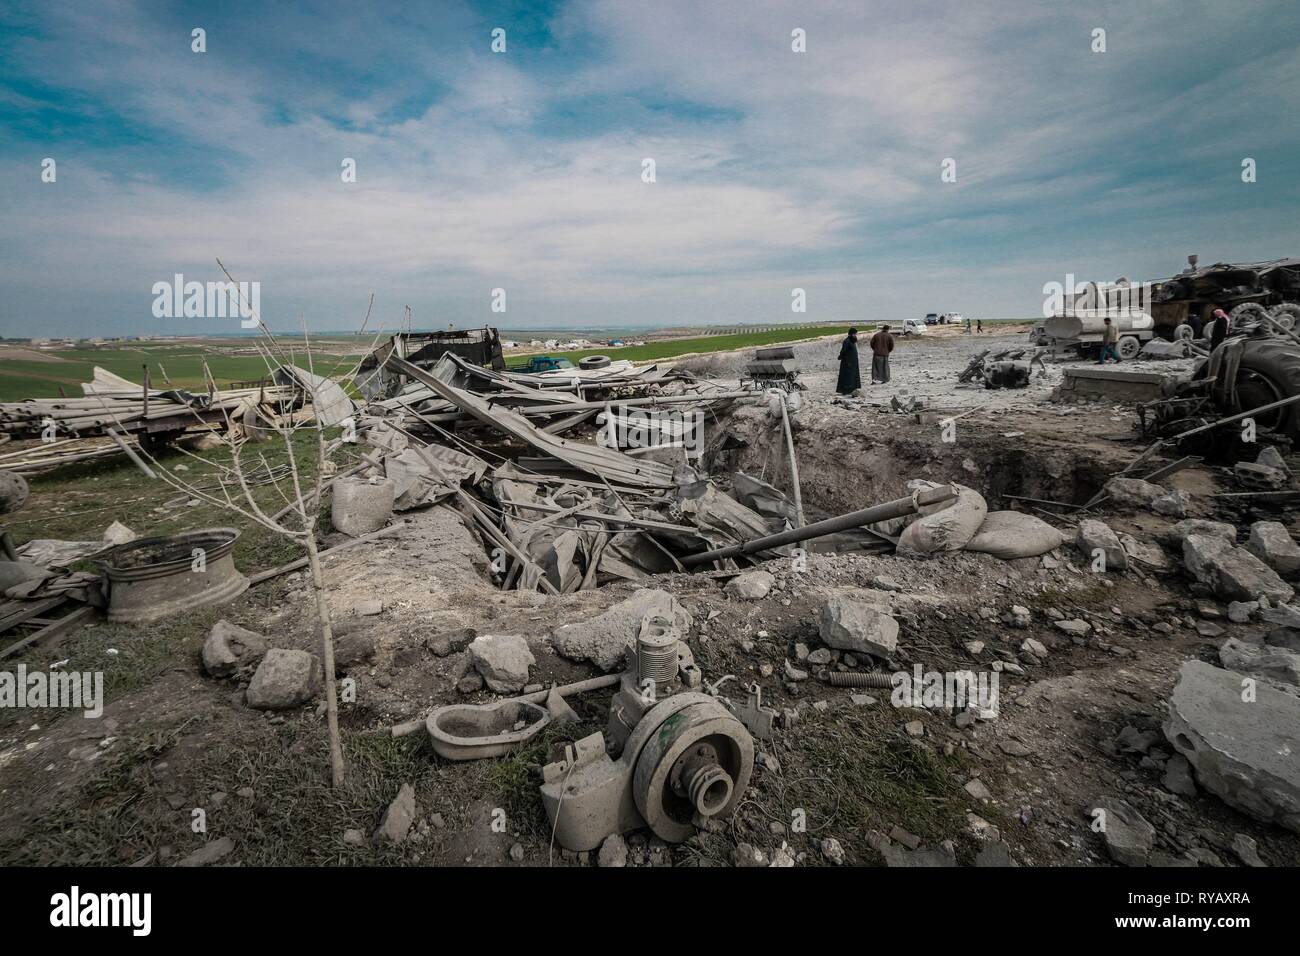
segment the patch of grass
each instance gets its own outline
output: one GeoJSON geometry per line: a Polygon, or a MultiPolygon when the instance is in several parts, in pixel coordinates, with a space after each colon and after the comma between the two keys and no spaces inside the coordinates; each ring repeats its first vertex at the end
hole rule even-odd
{"type": "Polygon", "coordinates": [[[644,345],[557,352],[537,351],[510,355],[507,360],[508,366],[523,365],[532,355],[552,355],[567,359],[576,365],[581,358],[592,355],[606,355],[615,360],[628,360],[637,362],[667,359],[686,354],[728,351],[750,347],[758,347],[845,333],[847,325],[779,328],[760,331],[732,333],[648,342],[644,345]]]}
{"type": "MultiPolygon", "coordinates": [[[[773,749],[784,768],[778,776],[760,769],[755,779],[761,795],[742,804],[730,822],[727,835],[702,833],[686,844],[694,865],[730,865],[731,848],[742,841],[770,851],[784,840],[795,852],[806,851],[815,862],[820,860],[818,845],[822,838],[833,837],[841,842],[851,862],[879,862],[879,856],[867,845],[868,830],[887,833],[897,824],[932,845],[951,838],[966,855],[973,855],[976,844],[966,825],[966,809],[971,803],[958,782],[966,763],[960,751],[948,757],[901,735],[894,709],[879,705],[870,711],[839,709],[822,713],[806,711],[796,728],[773,749]],[[796,833],[792,826],[801,811],[807,830],[796,833]],[[782,823],[787,832],[778,836],[769,830],[772,823],[782,823]]],[[[992,821],[991,811],[979,814],[992,821]]]]}

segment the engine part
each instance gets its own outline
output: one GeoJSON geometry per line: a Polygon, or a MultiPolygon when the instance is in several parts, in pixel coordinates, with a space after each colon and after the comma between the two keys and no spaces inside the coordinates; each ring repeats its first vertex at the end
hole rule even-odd
{"type": "Polygon", "coordinates": [[[852,687],[882,689],[889,689],[893,687],[893,678],[891,674],[868,672],[843,672],[823,671],[817,676],[824,681],[835,687],[852,687]]]}
{"type": "Polygon", "coordinates": [[[649,616],[643,620],[613,701],[606,732],[593,734],[565,747],[563,758],[544,767],[541,796],[558,844],[573,851],[595,850],[608,836],[649,826],[662,840],[675,843],[690,837],[699,821],[729,815],[741,800],[753,769],[753,739],[743,723],[719,700],[693,689],[700,686],[700,673],[673,623],[662,616],[649,616]]]}

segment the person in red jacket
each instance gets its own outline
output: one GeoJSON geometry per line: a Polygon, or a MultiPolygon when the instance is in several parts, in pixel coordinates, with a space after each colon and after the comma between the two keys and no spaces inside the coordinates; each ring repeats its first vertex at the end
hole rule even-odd
{"type": "Polygon", "coordinates": [[[872,383],[888,383],[890,379],[889,357],[894,348],[894,337],[889,333],[889,324],[883,324],[869,342],[872,353],[872,383]]]}

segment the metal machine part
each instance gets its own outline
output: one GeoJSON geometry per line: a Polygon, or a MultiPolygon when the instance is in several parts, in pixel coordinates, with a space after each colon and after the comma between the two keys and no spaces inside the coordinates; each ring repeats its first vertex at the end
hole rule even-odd
{"type": "Polygon", "coordinates": [[[672,621],[653,615],[643,621],[611,706],[607,732],[593,734],[567,746],[562,759],[543,767],[542,799],[560,846],[577,851],[596,849],[608,835],[649,827],[660,839],[675,843],[687,839],[702,820],[729,815],[739,803],[753,771],[754,741],[743,723],[720,700],[692,689],[700,686],[700,673],[672,621]]]}
{"type": "Polygon", "coordinates": [[[214,528],[167,536],[138,539],[111,549],[98,557],[109,584],[109,622],[150,623],[197,606],[226,603],[249,588],[249,580],[236,569],[231,553],[239,532],[232,528],[214,528]]]}

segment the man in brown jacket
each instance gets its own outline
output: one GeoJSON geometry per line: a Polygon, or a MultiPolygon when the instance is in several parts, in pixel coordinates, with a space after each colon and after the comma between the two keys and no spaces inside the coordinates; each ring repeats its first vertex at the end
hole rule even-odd
{"type": "Polygon", "coordinates": [[[894,339],[889,330],[889,324],[881,325],[879,330],[871,339],[869,344],[873,355],[872,364],[872,383],[888,383],[890,379],[889,357],[894,348],[894,339]]]}

